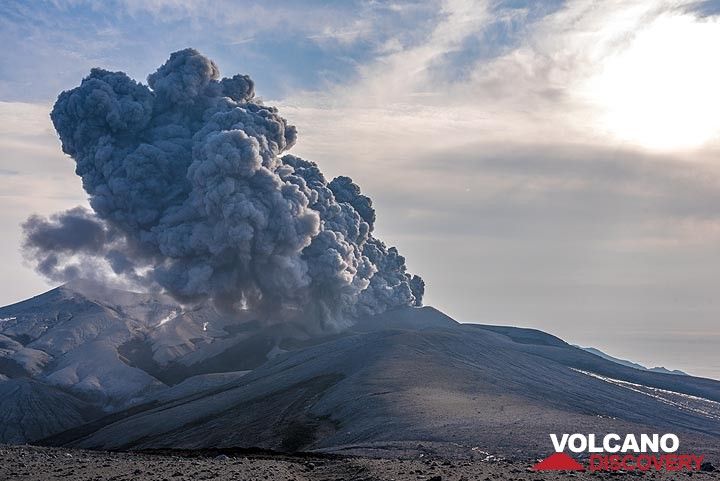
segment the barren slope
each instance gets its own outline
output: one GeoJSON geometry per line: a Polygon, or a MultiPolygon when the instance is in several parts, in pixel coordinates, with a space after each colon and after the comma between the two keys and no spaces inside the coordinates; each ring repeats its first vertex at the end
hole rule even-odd
{"type": "Polygon", "coordinates": [[[417,442],[444,443],[463,450],[478,446],[483,450],[511,455],[548,452],[550,432],[679,432],[684,443],[706,450],[716,450],[720,436],[720,382],[695,378],[643,372],[609,362],[538,331],[456,324],[440,328],[383,330],[352,335],[278,357],[250,373],[227,384],[164,403],[148,405],[121,420],[113,419],[89,432],[71,431],[49,441],[81,447],[110,449],[127,448],[153,448],[262,447],[281,450],[310,449],[359,452],[398,447],[417,442]]]}

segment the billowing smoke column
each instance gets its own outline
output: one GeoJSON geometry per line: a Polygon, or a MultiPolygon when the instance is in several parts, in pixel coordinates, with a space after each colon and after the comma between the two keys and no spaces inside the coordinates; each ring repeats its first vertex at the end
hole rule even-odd
{"type": "Polygon", "coordinates": [[[296,130],[272,108],[254,99],[254,83],[244,75],[219,79],[218,66],[195,50],[188,49],[173,53],[167,62],[148,78],[148,86],[136,82],[123,73],[93,69],[77,88],[61,93],[50,116],[62,142],[63,151],[73,157],[94,213],[79,207],[47,218],[31,217],[24,225],[26,254],[43,274],[59,282],[81,277],[101,280],[106,274],[146,288],[161,288],[184,303],[210,300],[224,309],[247,308],[271,317],[299,314],[327,321],[381,312],[392,308],[422,304],[424,281],[407,273],[403,256],[372,235],[376,215],[371,201],[348,176],[327,181],[315,163],[290,155],[279,156],[296,142],[296,130]]]}

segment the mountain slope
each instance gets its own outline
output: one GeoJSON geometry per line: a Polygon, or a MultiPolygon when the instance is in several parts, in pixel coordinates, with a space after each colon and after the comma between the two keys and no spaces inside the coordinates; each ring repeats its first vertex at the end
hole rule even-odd
{"type": "Polygon", "coordinates": [[[61,390],[30,379],[0,379],[0,439],[8,443],[22,443],[29,439],[39,439],[50,435],[85,423],[101,414],[97,408],[61,390]]]}
{"type": "Polygon", "coordinates": [[[270,338],[252,357],[242,350],[242,341],[249,345],[260,336],[249,322],[249,332],[243,333],[238,319],[228,319],[209,308],[201,306],[186,313],[172,300],[159,296],[99,287],[88,283],[78,282],[62,286],[35,297],[0,309],[0,390],[5,394],[4,405],[8,418],[8,424],[0,433],[0,442],[28,442],[82,424],[105,413],[131,407],[151,396],[170,390],[170,386],[199,373],[223,372],[255,367],[267,361],[266,354],[276,346],[270,338]],[[235,349],[234,362],[223,363],[223,353],[235,349]],[[140,346],[139,356],[134,348],[140,346]],[[48,409],[58,405],[60,410],[48,409]]]}
{"type": "Polygon", "coordinates": [[[151,327],[158,319],[172,309],[170,305],[147,295],[97,288],[90,291],[87,286],[60,286],[34,298],[0,309],[0,373],[11,378],[30,378],[71,392],[77,396],[103,405],[107,408],[123,405],[139,394],[160,387],[161,382],[145,372],[128,366],[120,357],[117,348],[151,327]]]}
{"type": "Polygon", "coordinates": [[[450,444],[460,450],[478,446],[489,452],[537,454],[549,451],[549,432],[634,432],[678,431],[685,446],[711,447],[720,437],[720,382],[644,372],[613,364],[538,331],[458,324],[443,328],[389,329],[353,335],[280,356],[239,379],[165,403],[149,405],[120,420],[113,419],[91,432],[70,431],[48,441],[78,447],[111,449],[144,448],[260,447],[283,450],[302,449],[338,450],[398,446],[416,442],[450,444]],[[684,404],[672,400],[689,401],[691,393],[705,398],[684,404]],[[658,386],[675,388],[673,393],[659,390],[658,386]],[[625,379],[640,383],[640,389],[625,379]]]}
{"type": "Polygon", "coordinates": [[[542,331],[501,326],[460,324],[431,307],[400,309],[358,321],[344,330],[312,333],[299,324],[269,324],[242,313],[232,317],[203,306],[187,310],[161,297],[82,286],[64,286],[32,299],[0,309],[0,406],[4,430],[0,431],[2,442],[42,441],[49,444],[108,449],[151,448],[261,447],[288,451],[309,450],[374,453],[417,446],[440,446],[451,454],[474,448],[507,455],[540,455],[549,451],[549,432],[678,432],[684,445],[705,453],[716,449],[720,435],[720,381],[636,370],[601,358],[542,331]]]}
{"type": "MultiPolygon", "coordinates": [[[[177,394],[176,384],[182,385],[182,392],[200,389],[223,379],[215,374],[250,371],[274,356],[348,335],[353,331],[312,332],[299,324],[261,322],[246,313],[223,314],[208,306],[201,305],[186,309],[165,297],[106,288],[85,282],[77,282],[56,288],[38,296],[0,309],[0,382],[7,389],[17,381],[31,380],[34,392],[48,392],[48,399],[60,393],[69,395],[62,402],[66,405],[79,402],[88,416],[78,417],[71,413],[66,416],[67,422],[56,423],[41,411],[42,403],[26,403],[21,419],[28,419],[45,428],[8,430],[0,434],[0,442],[25,442],[50,435],[85,422],[102,414],[130,408],[149,399],[166,399],[177,394]]],[[[453,320],[428,307],[410,312],[401,322],[419,327],[455,324],[453,320]]],[[[357,324],[355,328],[366,331],[381,328],[386,320],[379,316],[357,324]]],[[[17,404],[25,398],[15,397],[17,404]]]]}
{"type": "Polygon", "coordinates": [[[584,347],[576,346],[590,353],[619,364],[641,370],[667,374],[686,375],[688,374],[679,370],[670,370],[663,367],[656,367],[648,368],[640,364],[611,356],[595,348],[589,347],[584,347]]]}

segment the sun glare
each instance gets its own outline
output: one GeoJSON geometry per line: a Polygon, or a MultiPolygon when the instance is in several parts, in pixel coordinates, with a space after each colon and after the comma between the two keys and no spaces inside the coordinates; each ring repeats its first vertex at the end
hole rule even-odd
{"type": "Polygon", "coordinates": [[[717,137],[720,127],[720,64],[717,60],[717,47],[720,43],[720,23],[709,19],[700,19],[691,15],[662,16],[646,28],[636,32],[628,44],[606,58],[600,68],[600,73],[589,81],[588,90],[591,101],[599,107],[601,128],[620,140],[634,143],[653,150],[677,150],[697,148],[717,137]]]}

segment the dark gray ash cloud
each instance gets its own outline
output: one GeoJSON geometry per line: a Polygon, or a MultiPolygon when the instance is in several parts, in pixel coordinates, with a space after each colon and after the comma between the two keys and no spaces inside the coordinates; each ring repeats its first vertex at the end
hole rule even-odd
{"type": "Polygon", "coordinates": [[[62,142],[63,151],[75,160],[77,172],[89,197],[93,213],[78,208],[46,218],[32,217],[24,224],[26,257],[33,260],[41,273],[56,281],[82,277],[98,278],[101,264],[109,275],[146,288],[162,288],[182,302],[212,301],[222,308],[248,307],[269,317],[300,316],[329,321],[421,304],[425,283],[406,272],[405,260],[397,251],[372,235],[376,215],[371,201],[348,176],[327,181],[315,163],[284,153],[296,142],[297,132],[275,109],[254,99],[254,83],[243,74],[221,79],[216,64],[191,48],[173,53],[168,61],[149,77],[147,87],[122,73],[93,69],[77,88],[61,93],[50,115],[62,142]]]}

